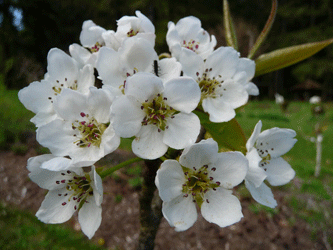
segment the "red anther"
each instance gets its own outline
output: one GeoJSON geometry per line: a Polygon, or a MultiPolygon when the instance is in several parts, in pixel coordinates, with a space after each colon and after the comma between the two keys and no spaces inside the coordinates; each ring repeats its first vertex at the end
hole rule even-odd
{"type": "Polygon", "coordinates": [[[80,113],[81,117],[85,117],[87,115],[83,112],[80,113]]]}

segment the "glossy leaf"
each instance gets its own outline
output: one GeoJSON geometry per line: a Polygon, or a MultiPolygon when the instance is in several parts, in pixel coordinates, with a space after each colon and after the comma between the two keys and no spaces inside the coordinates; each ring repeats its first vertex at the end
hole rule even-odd
{"type": "Polygon", "coordinates": [[[223,147],[235,151],[240,151],[245,154],[246,150],[246,138],[244,133],[241,127],[235,118],[228,122],[220,123],[214,123],[209,121],[209,117],[207,113],[205,113],[198,111],[194,111],[200,119],[202,125],[206,130],[213,138],[219,145],[220,149],[223,147]]]}
{"type": "Polygon", "coordinates": [[[266,38],[268,34],[271,29],[272,25],[274,22],[277,11],[277,4],[278,6],[277,0],[272,0],[272,6],[270,14],[268,19],[263,29],[258,37],[256,41],[252,47],[248,55],[248,59],[252,59],[256,52],[259,48],[266,38]]]}
{"type": "Polygon", "coordinates": [[[229,4],[227,0],[223,0],[223,4],[224,22],[224,26],[226,39],[227,45],[232,47],[236,50],[238,50],[238,47],[236,34],[230,11],[229,8],[229,4]]]}
{"type": "Polygon", "coordinates": [[[333,38],[328,40],[322,41],[293,46],[281,49],[276,50],[272,52],[267,53],[260,56],[255,60],[256,66],[256,72],[255,76],[258,76],[264,74],[281,69],[301,61],[311,56],[327,46],[333,43],[333,38]]]}

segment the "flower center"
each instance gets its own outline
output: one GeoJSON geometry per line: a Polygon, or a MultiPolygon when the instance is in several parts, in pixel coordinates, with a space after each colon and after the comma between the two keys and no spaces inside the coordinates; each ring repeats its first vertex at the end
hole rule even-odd
{"type": "Polygon", "coordinates": [[[99,50],[103,45],[98,42],[96,42],[96,44],[92,47],[90,49],[91,53],[94,53],[99,51],[99,50]]]}
{"type": "Polygon", "coordinates": [[[127,31],[127,36],[130,37],[132,37],[138,34],[139,33],[138,29],[137,31],[132,28],[128,33],[127,31]]]}
{"type": "Polygon", "coordinates": [[[89,114],[84,114],[86,113],[82,112],[79,114],[85,119],[82,121],[75,120],[72,124],[72,129],[80,132],[80,134],[74,134],[74,137],[78,137],[80,138],[73,142],[80,147],[89,147],[92,145],[98,147],[100,146],[102,138],[102,136],[104,132],[108,126],[108,124],[98,123],[98,122],[94,117],[90,117],[89,114]]]}
{"type": "MultiPolygon", "coordinates": [[[[73,83],[69,83],[66,77],[62,83],[61,84],[59,80],[56,80],[56,82],[55,86],[52,87],[54,97],[61,93],[62,89],[65,88],[69,88],[73,90],[77,90],[78,85],[77,84],[77,80],[73,80],[75,81],[73,83]]],[[[53,100],[52,96],[49,96],[48,98],[53,104],[53,100]]]]}
{"type": "Polygon", "coordinates": [[[201,43],[194,41],[196,40],[191,39],[188,43],[186,40],[183,40],[183,41],[182,47],[189,49],[195,52],[199,49],[199,44],[201,43]]]}
{"type": "MultiPolygon", "coordinates": [[[[206,69],[204,73],[203,73],[201,77],[198,77],[197,81],[201,90],[201,101],[206,98],[210,97],[211,98],[222,97],[223,95],[222,93],[218,93],[217,88],[221,88],[223,83],[223,80],[221,81],[216,80],[215,77],[211,78],[208,76],[208,72],[212,71],[212,68],[208,69],[206,69]]],[[[196,72],[197,76],[199,76],[199,72],[196,72]]],[[[224,91],[227,89],[223,89],[224,91]]]]}
{"type": "MultiPolygon", "coordinates": [[[[65,172],[60,173],[64,177],[60,180],[56,180],[56,184],[62,184],[66,183],[66,189],[63,193],[59,193],[58,196],[65,196],[65,197],[69,195],[68,200],[69,203],[71,200],[75,201],[80,204],[75,204],[74,207],[75,210],[80,209],[84,203],[86,203],[88,197],[93,195],[93,189],[91,185],[91,180],[89,174],[85,174],[85,176],[79,176],[75,174],[75,173],[68,170],[65,172]]],[[[63,202],[61,206],[64,206],[68,204],[67,202],[63,202]]]]}
{"type": "Polygon", "coordinates": [[[201,206],[204,201],[208,202],[209,203],[208,199],[204,200],[204,194],[211,189],[216,190],[216,188],[220,186],[220,182],[215,182],[213,178],[214,177],[209,176],[210,171],[214,171],[217,169],[214,167],[211,168],[207,165],[202,166],[199,170],[194,169],[191,169],[183,167],[184,174],[187,179],[187,180],[183,185],[182,193],[183,192],[184,193],[184,197],[189,197],[187,196],[192,195],[193,201],[194,202],[198,203],[199,207],[201,206]]]}
{"type": "Polygon", "coordinates": [[[146,115],[142,121],[142,125],[155,124],[158,128],[159,133],[163,130],[168,129],[167,123],[167,119],[170,117],[172,120],[176,111],[165,102],[168,99],[160,94],[159,94],[151,101],[146,100],[144,103],[142,103],[141,109],[145,111],[146,115]]]}

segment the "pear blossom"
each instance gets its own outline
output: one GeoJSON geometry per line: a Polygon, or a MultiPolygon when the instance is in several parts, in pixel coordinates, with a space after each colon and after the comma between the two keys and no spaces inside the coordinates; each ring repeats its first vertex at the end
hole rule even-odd
{"type": "Polygon", "coordinates": [[[54,102],[56,98],[62,94],[62,90],[68,88],[79,92],[85,94],[89,93],[89,88],[94,85],[94,70],[91,65],[87,65],[82,68],[81,69],[76,61],[60,49],[54,48],[49,51],[47,58],[48,65],[47,68],[47,72],[43,80],[33,82],[28,86],[19,91],[18,95],[19,99],[28,110],[30,110],[36,114],[31,120],[37,127],[39,127],[57,118],[57,114],[54,110],[54,102]]]}
{"type": "Polygon", "coordinates": [[[201,102],[203,110],[208,113],[210,121],[215,122],[226,122],[235,117],[235,109],[247,103],[249,95],[249,93],[256,94],[256,88],[254,84],[249,82],[255,71],[255,63],[249,59],[239,58],[239,53],[231,47],[220,47],[208,56],[206,60],[204,60],[198,55],[187,50],[181,55],[179,61],[182,65],[182,68],[184,75],[189,76],[196,80],[201,90],[201,102]]]}
{"type": "Polygon", "coordinates": [[[57,113],[58,118],[49,123],[38,128],[37,133],[37,141],[42,145],[49,148],[52,153],[57,156],[68,156],[72,159],[74,163],[85,161],[96,161],[115,150],[119,145],[120,139],[115,133],[113,128],[110,124],[110,107],[113,99],[106,92],[101,89],[91,88],[89,94],[85,95],[68,89],[64,89],[62,95],[54,102],[54,108],[57,113]]]}
{"type": "Polygon", "coordinates": [[[179,59],[181,55],[184,51],[189,51],[194,52],[204,59],[205,59],[212,53],[217,42],[215,36],[209,37],[208,32],[204,30],[201,26],[201,21],[197,18],[192,16],[188,16],[179,20],[176,25],[172,22],[168,22],[168,30],[166,38],[168,45],[173,57],[179,59]]]}
{"type": "Polygon", "coordinates": [[[258,202],[262,204],[273,208],[277,205],[272,192],[268,186],[262,181],[266,180],[273,186],[278,186],[286,184],[295,177],[295,172],[288,163],[281,156],[289,151],[298,140],[294,138],[296,135],[296,131],[289,129],[273,128],[260,132],[262,127],[262,123],[260,120],[256,125],[252,134],[246,144],[247,152],[246,156],[249,161],[249,171],[245,178],[245,184],[254,199],[258,202]]]}
{"type": "Polygon", "coordinates": [[[58,157],[48,154],[29,158],[27,167],[30,172],[29,175],[30,179],[43,189],[49,190],[36,215],[38,219],[45,223],[55,224],[65,222],[71,218],[75,211],[78,211],[78,218],[82,231],[90,240],[101,224],[102,215],[101,217],[102,210],[101,205],[103,198],[103,189],[101,177],[96,173],[94,166],[91,166],[91,170],[88,172],[83,171],[84,164],[80,163],[75,165],[69,158],[58,157]],[[61,168],[57,170],[48,170],[54,168],[55,166],[61,168]],[[67,167],[61,169],[62,165],[67,167]]]}
{"type": "Polygon", "coordinates": [[[218,144],[212,139],[208,139],[192,145],[185,148],[178,161],[174,160],[167,160],[163,162],[156,175],[155,183],[158,189],[160,197],[163,201],[162,210],[164,216],[171,226],[175,227],[175,231],[182,231],[186,230],[193,225],[197,218],[196,202],[201,210],[202,216],[208,221],[223,227],[231,225],[239,221],[243,216],[241,209],[241,205],[237,197],[232,194],[232,188],[243,181],[248,169],[248,161],[241,152],[228,152],[218,153],[218,144]]]}
{"type": "Polygon", "coordinates": [[[82,46],[78,44],[74,43],[75,44],[70,45],[69,49],[71,56],[77,60],[80,63],[81,67],[87,64],[90,64],[95,67],[95,63],[97,59],[98,52],[100,48],[106,45],[105,36],[104,38],[103,33],[106,33],[106,30],[100,26],[96,25],[92,20],[83,21],[82,30],[80,34],[80,41],[82,46]]]}
{"type": "Polygon", "coordinates": [[[116,51],[121,46],[124,41],[130,38],[134,37],[143,38],[154,47],[155,43],[155,28],[151,21],[144,15],[139,11],[135,11],[136,16],[124,16],[117,21],[117,32],[106,32],[103,37],[109,38],[108,41],[112,41],[116,40],[118,43],[114,42],[107,47],[113,47],[116,51]]]}
{"type": "Polygon", "coordinates": [[[200,90],[192,78],[184,77],[180,77],[169,80],[163,84],[162,80],[158,77],[150,73],[140,72],[127,78],[124,91],[124,95],[118,97],[113,103],[111,109],[112,124],[117,134],[122,137],[127,138],[136,136],[132,143],[132,149],[135,154],[142,158],[149,159],[155,159],[164,155],[169,147],[177,149],[181,149],[195,142],[200,131],[200,120],[192,111],[196,108],[200,98],[200,90]]]}
{"type": "Polygon", "coordinates": [[[153,73],[157,75],[165,82],[175,77],[179,77],[181,72],[181,66],[179,62],[177,62],[175,58],[167,58],[160,60],[152,45],[142,38],[138,37],[134,37],[125,41],[124,40],[122,47],[117,51],[107,47],[103,47],[100,51],[96,66],[99,76],[106,88],[107,87],[111,87],[115,96],[121,95],[126,84],[127,77],[128,77],[138,72],[144,72],[153,73]]]}

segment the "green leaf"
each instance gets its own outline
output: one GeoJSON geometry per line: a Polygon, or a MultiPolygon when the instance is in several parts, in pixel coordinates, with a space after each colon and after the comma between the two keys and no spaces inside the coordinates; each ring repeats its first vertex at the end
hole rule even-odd
{"type": "Polygon", "coordinates": [[[311,56],[327,46],[333,43],[333,39],[328,39],[330,40],[325,40],[320,42],[316,42],[299,45],[289,47],[281,49],[276,50],[272,52],[264,54],[259,57],[255,60],[256,66],[256,72],[255,76],[263,75],[264,74],[281,69],[294,64],[303,60],[311,56]]]}
{"type": "Polygon", "coordinates": [[[233,151],[240,151],[245,154],[246,152],[246,138],[244,133],[241,127],[235,118],[228,122],[220,123],[216,123],[210,122],[208,114],[198,111],[194,111],[200,119],[202,125],[218,144],[221,149],[223,147],[233,151]]]}
{"type": "Polygon", "coordinates": [[[268,34],[271,29],[273,22],[274,22],[277,11],[277,0],[272,0],[272,6],[270,14],[268,19],[263,29],[260,34],[255,43],[252,47],[248,55],[248,59],[252,59],[256,52],[259,48],[266,38],[268,34]]]}
{"type": "Polygon", "coordinates": [[[229,4],[227,0],[223,0],[223,4],[224,20],[224,26],[226,39],[227,45],[233,47],[234,49],[238,51],[238,47],[236,34],[230,11],[229,8],[229,4]]]}

